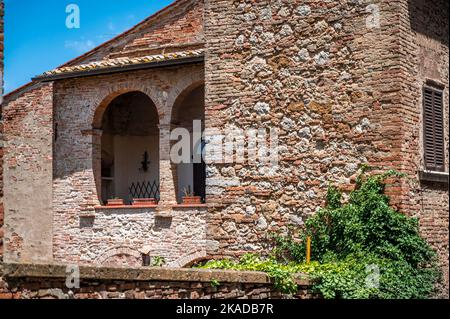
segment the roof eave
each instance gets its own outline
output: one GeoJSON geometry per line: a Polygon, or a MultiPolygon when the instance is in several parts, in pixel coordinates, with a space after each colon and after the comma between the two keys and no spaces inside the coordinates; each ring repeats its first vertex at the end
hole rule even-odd
{"type": "Polygon", "coordinates": [[[190,64],[200,63],[204,62],[204,55],[198,56],[183,58],[168,60],[151,62],[134,64],[122,66],[103,68],[99,68],[90,70],[82,71],[70,72],[57,74],[43,75],[37,76],[32,79],[33,81],[46,82],[65,79],[74,78],[78,78],[110,74],[127,72],[132,71],[148,69],[167,67],[190,64]]]}

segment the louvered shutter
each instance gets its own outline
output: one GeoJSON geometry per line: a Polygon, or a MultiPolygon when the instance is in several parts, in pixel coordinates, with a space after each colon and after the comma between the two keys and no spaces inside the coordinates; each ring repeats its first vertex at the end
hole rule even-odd
{"type": "Polygon", "coordinates": [[[443,91],[427,87],[425,87],[423,95],[424,133],[424,157],[426,169],[432,171],[444,171],[445,156],[444,145],[443,107],[443,91]]]}

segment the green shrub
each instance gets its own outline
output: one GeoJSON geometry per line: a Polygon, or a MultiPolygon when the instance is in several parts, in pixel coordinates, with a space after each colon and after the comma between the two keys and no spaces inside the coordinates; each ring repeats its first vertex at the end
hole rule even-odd
{"type": "Polygon", "coordinates": [[[386,179],[392,177],[400,178],[404,176],[392,170],[382,174],[366,176],[367,167],[363,167],[362,174],[358,177],[355,190],[351,192],[347,203],[342,204],[342,194],[334,187],[329,188],[327,196],[327,206],[306,221],[304,229],[300,229],[301,242],[296,242],[289,236],[275,236],[276,246],[275,252],[278,260],[285,262],[292,260],[298,263],[305,263],[305,237],[310,236],[312,241],[311,248],[312,259],[320,262],[312,268],[304,267],[303,271],[309,273],[318,282],[315,287],[327,298],[424,298],[429,297],[440,274],[437,266],[435,253],[424,239],[420,237],[417,219],[408,217],[389,206],[389,199],[384,192],[386,179]],[[365,268],[373,264],[379,272],[378,288],[368,287],[366,280],[371,273],[365,268]]]}

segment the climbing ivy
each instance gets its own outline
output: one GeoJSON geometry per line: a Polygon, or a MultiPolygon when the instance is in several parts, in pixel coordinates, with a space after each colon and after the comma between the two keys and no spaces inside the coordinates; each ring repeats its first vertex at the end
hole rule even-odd
{"type": "Polygon", "coordinates": [[[389,197],[384,193],[386,178],[404,178],[402,174],[391,170],[382,174],[368,175],[369,167],[364,165],[357,179],[355,190],[350,193],[348,201],[344,203],[342,193],[336,188],[330,185],[327,196],[327,205],[306,221],[304,227],[291,230],[288,235],[273,235],[274,248],[270,257],[264,258],[253,255],[245,255],[238,261],[228,260],[211,261],[201,267],[210,268],[265,271],[274,281],[277,288],[287,293],[293,293],[297,288],[292,277],[292,273],[301,272],[309,274],[314,282],[314,289],[326,298],[426,298],[432,295],[435,284],[440,278],[440,273],[435,252],[419,234],[418,221],[397,211],[389,205],[389,197]],[[305,264],[305,253],[306,239],[309,235],[312,240],[311,251],[313,263],[305,264]]]}
{"type": "Polygon", "coordinates": [[[274,287],[287,294],[295,293],[297,290],[297,286],[293,277],[292,274],[297,272],[297,268],[294,266],[281,264],[274,258],[262,258],[254,254],[245,254],[237,261],[229,259],[215,260],[209,261],[203,265],[197,265],[196,268],[213,269],[222,269],[244,271],[257,271],[266,272],[269,277],[274,281],[274,287]]]}

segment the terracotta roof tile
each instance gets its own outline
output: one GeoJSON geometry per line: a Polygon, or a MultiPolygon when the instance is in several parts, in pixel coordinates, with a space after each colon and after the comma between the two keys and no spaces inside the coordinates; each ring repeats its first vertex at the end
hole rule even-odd
{"type": "Polygon", "coordinates": [[[122,57],[113,59],[108,59],[79,65],[64,67],[57,68],[50,71],[44,73],[43,76],[48,76],[60,74],[70,73],[79,71],[98,70],[96,69],[115,67],[127,66],[137,64],[156,62],[181,59],[191,57],[203,56],[204,52],[203,48],[197,50],[193,50],[169,53],[164,54],[150,55],[141,57],[131,58],[122,57]]]}

